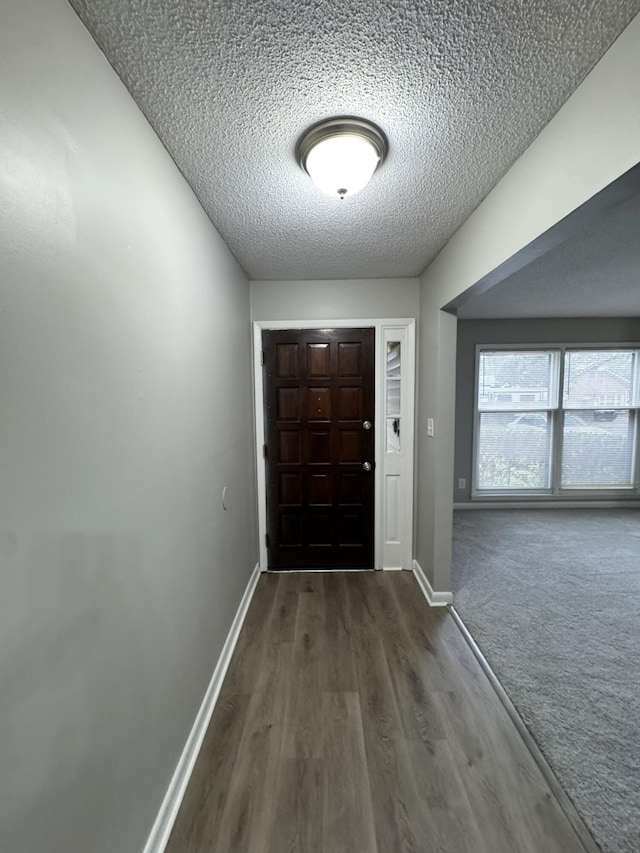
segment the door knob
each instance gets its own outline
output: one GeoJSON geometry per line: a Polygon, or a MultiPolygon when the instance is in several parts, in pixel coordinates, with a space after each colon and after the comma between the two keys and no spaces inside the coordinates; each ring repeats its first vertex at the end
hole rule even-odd
{"type": "Polygon", "coordinates": [[[363,423],[363,429],[368,430],[372,429],[372,425],[370,421],[366,420],[363,423]]]}
{"type": "Polygon", "coordinates": [[[365,461],[362,466],[364,471],[367,472],[371,471],[371,469],[372,467],[370,462],[366,461],[365,461]]]}

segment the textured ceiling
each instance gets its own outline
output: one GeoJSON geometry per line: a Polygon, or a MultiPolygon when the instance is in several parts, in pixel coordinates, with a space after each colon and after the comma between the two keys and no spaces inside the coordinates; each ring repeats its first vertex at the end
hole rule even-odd
{"type": "Polygon", "coordinates": [[[472,298],[458,309],[458,318],[465,319],[548,317],[640,317],[640,195],[604,214],[592,225],[476,298],[472,298]]]}
{"type": "Polygon", "coordinates": [[[553,115],[639,9],[639,0],[403,0],[142,0],[70,0],[155,129],[226,242],[252,279],[285,279],[408,276],[419,274],[553,115]],[[294,152],[297,139],[311,123],[336,115],[356,115],[376,122],[389,137],[390,155],[367,189],[342,202],[322,196],[296,164],[294,152]]]}

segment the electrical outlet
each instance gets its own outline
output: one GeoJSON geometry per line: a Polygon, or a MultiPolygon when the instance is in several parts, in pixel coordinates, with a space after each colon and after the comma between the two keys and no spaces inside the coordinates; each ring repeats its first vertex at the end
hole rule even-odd
{"type": "Polygon", "coordinates": [[[458,489],[465,489],[466,487],[466,478],[459,478],[458,481],[458,489]]]}

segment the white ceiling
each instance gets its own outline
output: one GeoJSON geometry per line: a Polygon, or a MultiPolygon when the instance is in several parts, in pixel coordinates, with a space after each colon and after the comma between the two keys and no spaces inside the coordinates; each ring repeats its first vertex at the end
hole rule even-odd
{"type": "Polygon", "coordinates": [[[457,310],[460,319],[575,317],[640,317],[640,195],[600,215],[591,225],[482,294],[471,298],[457,310]]]}
{"type": "Polygon", "coordinates": [[[236,257],[252,279],[294,279],[414,276],[424,268],[555,113],[640,7],[638,0],[392,0],[70,0],[158,134],[236,257]],[[356,115],[376,122],[389,137],[390,155],[365,191],[341,202],[321,195],[294,161],[295,142],[310,124],[338,115],[356,115]]]}

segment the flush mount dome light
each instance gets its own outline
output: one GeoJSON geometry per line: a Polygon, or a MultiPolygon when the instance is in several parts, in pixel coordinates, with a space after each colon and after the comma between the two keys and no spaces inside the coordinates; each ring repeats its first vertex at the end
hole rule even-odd
{"type": "Polygon", "coordinates": [[[299,140],[296,153],[299,164],[309,175],[320,190],[328,195],[342,198],[353,195],[364,188],[385,158],[388,150],[387,140],[383,132],[373,124],[360,119],[337,118],[322,122],[310,128],[299,140]]]}

